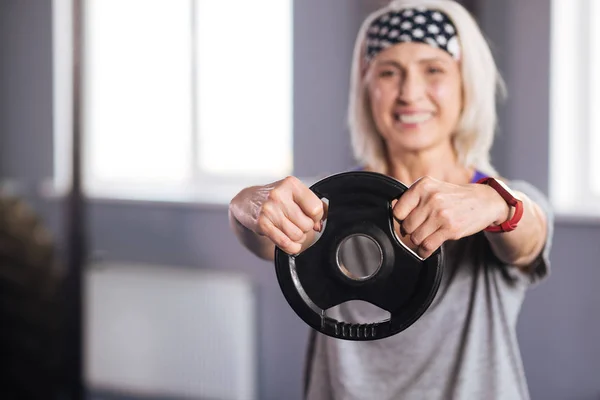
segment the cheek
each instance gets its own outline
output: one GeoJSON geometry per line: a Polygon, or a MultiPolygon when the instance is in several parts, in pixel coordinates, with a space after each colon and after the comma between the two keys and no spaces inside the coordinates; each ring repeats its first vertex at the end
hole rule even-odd
{"type": "Polygon", "coordinates": [[[381,89],[377,87],[370,87],[369,90],[369,95],[371,102],[372,107],[375,111],[381,107],[383,99],[383,93],[381,89]]]}
{"type": "Polygon", "coordinates": [[[388,91],[383,90],[377,86],[369,87],[369,94],[372,112],[375,119],[379,119],[382,114],[386,112],[390,108],[393,97],[388,91]]]}
{"type": "Polygon", "coordinates": [[[448,84],[441,83],[439,84],[435,84],[431,87],[430,92],[431,96],[438,106],[441,113],[448,117],[456,117],[460,112],[462,101],[462,97],[460,87],[456,87],[448,84]]]}

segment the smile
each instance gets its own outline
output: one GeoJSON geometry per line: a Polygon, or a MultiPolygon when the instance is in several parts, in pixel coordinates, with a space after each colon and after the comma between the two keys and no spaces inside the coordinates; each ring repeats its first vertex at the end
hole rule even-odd
{"type": "Polygon", "coordinates": [[[409,113],[411,114],[394,113],[394,117],[395,121],[405,124],[418,124],[423,123],[427,121],[433,117],[433,114],[429,112],[424,112],[422,113],[409,113]]]}

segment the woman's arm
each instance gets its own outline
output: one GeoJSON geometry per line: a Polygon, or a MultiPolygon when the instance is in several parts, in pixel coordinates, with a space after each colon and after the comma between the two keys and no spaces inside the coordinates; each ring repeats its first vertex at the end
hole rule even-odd
{"type": "Polygon", "coordinates": [[[275,245],[268,237],[259,235],[247,228],[239,222],[232,211],[232,207],[230,204],[229,213],[229,219],[230,227],[240,242],[242,244],[249,250],[258,257],[268,261],[274,261],[274,255],[275,245]]]}
{"type": "MultiPolygon", "coordinates": [[[[482,231],[490,225],[498,225],[509,219],[512,210],[498,192],[488,185],[476,184],[456,185],[425,177],[414,184],[400,197],[394,208],[394,216],[400,222],[403,232],[418,248],[417,253],[425,259],[447,240],[456,240],[482,231]]],[[[526,267],[538,256],[547,239],[546,220],[540,207],[524,194],[518,193],[523,202],[523,215],[515,230],[509,232],[497,233],[485,232],[494,252],[498,258],[508,264],[526,267]]]]}
{"type": "Polygon", "coordinates": [[[248,187],[239,192],[231,201],[229,207],[229,219],[230,227],[240,242],[255,255],[266,260],[273,261],[276,245],[288,254],[297,254],[309,247],[315,240],[316,232],[322,230],[322,221],[325,215],[326,206],[308,187],[295,177],[288,177],[277,182],[262,186],[248,187]]]}
{"type": "MultiPolygon", "coordinates": [[[[547,221],[545,215],[541,209],[536,203],[523,193],[519,192],[514,193],[523,201],[523,215],[515,230],[508,232],[485,232],[494,253],[503,262],[523,268],[528,267],[541,252],[547,239],[547,221]]],[[[495,203],[495,209],[498,210],[498,218],[493,222],[498,225],[509,219],[514,211],[506,203],[494,189],[488,187],[489,190],[495,193],[498,199],[495,203]]]]}

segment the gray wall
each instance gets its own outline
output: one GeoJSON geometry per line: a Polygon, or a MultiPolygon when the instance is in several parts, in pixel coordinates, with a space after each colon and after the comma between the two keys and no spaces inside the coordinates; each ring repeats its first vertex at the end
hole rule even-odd
{"type": "MultiPolygon", "coordinates": [[[[553,271],[550,279],[531,291],[523,306],[518,331],[531,392],[533,399],[597,399],[600,395],[600,347],[597,342],[600,335],[600,293],[596,288],[600,278],[600,220],[577,221],[558,216],[551,258],[553,271]]],[[[550,1],[546,0],[483,0],[480,7],[483,24],[495,47],[509,89],[509,99],[503,108],[501,140],[496,154],[501,160],[501,172],[508,177],[518,177],[528,180],[547,193],[549,180],[548,172],[549,160],[549,65],[550,1]]]]}
{"type": "MultiPolygon", "coordinates": [[[[258,285],[261,329],[259,348],[261,362],[259,372],[261,399],[299,399],[301,371],[307,330],[288,307],[280,293],[271,266],[248,256],[237,244],[227,228],[226,208],[216,207],[94,202],[90,208],[92,247],[105,252],[106,258],[208,268],[223,268],[248,272],[258,285]]],[[[600,333],[600,293],[594,288],[600,280],[600,225],[558,219],[552,253],[553,272],[551,279],[531,291],[524,305],[518,329],[527,376],[533,399],[597,399],[600,394],[600,347],[596,344],[600,333]]],[[[352,164],[344,124],[349,65],[354,36],[364,13],[371,9],[373,2],[366,0],[295,1],[295,73],[294,116],[296,173],[302,176],[321,175],[343,169],[352,164]]],[[[34,184],[51,173],[52,122],[50,1],[44,0],[1,0],[0,8],[0,176],[19,179],[48,221],[59,233],[62,228],[60,208],[56,203],[36,200],[31,191],[34,184]]],[[[480,0],[475,3],[485,31],[490,38],[509,89],[509,101],[500,107],[501,131],[493,151],[494,162],[504,176],[527,179],[546,192],[548,188],[548,122],[549,0],[480,0]]]]}
{"type": "Polygon", "coordinates": [[[16,177],[29,184],[43,177],[50,176],[52,164],[51,146],[52,142],[52,78],[51,1],[31,1],[3,0],[0,4],[0,87],[0,147],[0,172],[3,176],[16,177]],[[40,150],[33,153],[32,148],[40,150]]]}

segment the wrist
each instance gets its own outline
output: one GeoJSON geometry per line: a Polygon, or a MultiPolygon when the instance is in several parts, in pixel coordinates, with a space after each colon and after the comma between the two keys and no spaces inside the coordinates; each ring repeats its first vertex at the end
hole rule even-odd
{"type": "Polygon", "coordinates": [[[489,225],[494,226],[499,226],[510,219],[514,213],[514,208],[509,206],[505,200],[501,197],[497,191],[490,187],[486,185],[479,185],[486,190],[488,196],[487,199],[488,204],[493,205],[493,207],[490,207],[494,212],[492,216],[492,220],[490,221],[489,225]]]}
{"type": "Polygon", "coordinates": [[[503,200],[508,210],[504,209],[499,215],[493,223],[493,224],[484,229],[485,231],[494,232],[508,232],[515,229],[523,214],[523,203],[511,190],[508,186],[501,181],[490,177],[485,177],[476,182],[482,184],[495,191],[498,196],[503,200]]]}
{"type": "Polygon", "coordinates": [[[248,208],[248,200],[245,194],[245,188],[232,199],[229,205],[229,218],[236,231],[240,233],[247,234],[251,233],[254,234],[261,235],[258,231],[259,227],[248,208]]]}

